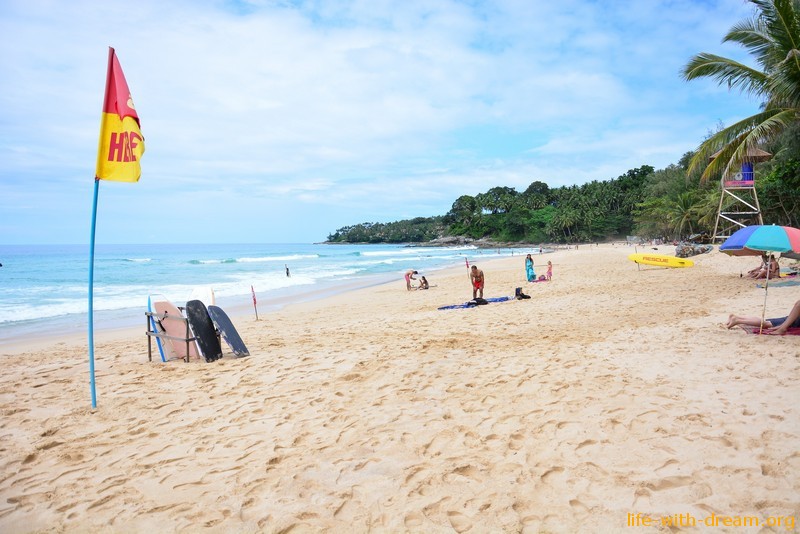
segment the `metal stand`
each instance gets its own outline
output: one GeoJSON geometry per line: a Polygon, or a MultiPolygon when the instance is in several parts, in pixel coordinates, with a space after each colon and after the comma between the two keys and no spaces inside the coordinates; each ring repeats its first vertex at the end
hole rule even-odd
{"type": "Polygon", "coordinates": [[[724,241],[735,231],[746,226],[756,224],[763,225],[763,220],[752,174],[743,177],[741,172],[731,178],[721,180],[721,195],[714,227],[713,242],[724,241]]]}
{"type": "Polygon", "coordinates": [[[152,361],[152,338],[155,337],[164,340],[182,342],[186,343],[186,357],[182,359],[187,363],[189,362],[190,344],[197,339],[191,335],[191,333],[187,318],[181,317],[177,317],[173,315],[163,314],[159,314],[151,312],[145,312],[147,327],[146,334],[148,342],[148,361],[152,361]],[[185,323],[186,329],[185,337],[170,336],[163,332],[154,331],[151,323],[162,320],[179,320],[185,323]]]}

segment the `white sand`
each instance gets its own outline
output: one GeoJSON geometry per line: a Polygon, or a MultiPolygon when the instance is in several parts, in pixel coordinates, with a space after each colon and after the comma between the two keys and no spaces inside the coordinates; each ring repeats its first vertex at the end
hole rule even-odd
{"type": "MultiPolygon", "coordinates": [[[[0,532],[58,531],[355,532],[632,532],[629,513],[655,517],[689,514],[699,522],[710,516],[800,517],[799,337],[757,336],[723,328],[729,312],[760,314],[765,291],[738,275],[759,263],[757,259],[731,258],[717,252],[694,258],[697,266],[687,269],[642,268],[625,259],[633,247],[607,245],[536,256],[537,274],[548,259],[555,265],[552,283],[525,284],[523,257],[485,262],[486,297],[509,295],[520,285],[533,299],[441,312],[436,307],[466,301],[472,294],[465,268],[434,274],[430,291],[407,292],[403,281],[294,306],[260,317],[233,317],[253,356],[210,363],[148,362],[143,329],[97,336],[97,411],[90,410],[86,340],[78,338],[35,348],[3,347],[0,374],[0,463],[0,532]]],[[[770,288],[766,317],[783,316],[800,296],[800,286],[770,288]]],[[[713,532],[744,530],[718,527],[713,532]]]]}

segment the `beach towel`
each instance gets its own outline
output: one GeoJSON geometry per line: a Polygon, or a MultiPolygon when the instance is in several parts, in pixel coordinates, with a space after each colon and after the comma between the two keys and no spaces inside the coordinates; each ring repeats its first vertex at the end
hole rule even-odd
{"type": "MultiPolygon", "coordinates": [[[[800,279],[792,278],[784,279],[783,277],[781,278],[770,282],[769,286],[770,288],[779,287],[783,287],[796,286],[800,285],[800,279]]],[[[766,284],[758,283],[755,285],[760,288],[764,288],[766,284]]]]}
{"type": "MultiPolygon", "coordinates": [[[[473,308],[479,305],[476,298],[462,304],[452,305],[439,307],[438,310],[460,309],[467,308],[473,308]]],[[[506,296],[502,297],[498,297],[485,299],[486,304],[496,302],[502,302],[510,300],[511,297],[506,296]]]]}
{"type": "Polygon", "coordinates": [[[800,328],[795,327],[791,328],[788,328],[785,334],[776,334],[769,332],[765,331],[759,332],[759,327],[755,326],[743,325],[737,325],[741,328],[746,332],[751,334],[772,335],[800,335],[800,328]]]}

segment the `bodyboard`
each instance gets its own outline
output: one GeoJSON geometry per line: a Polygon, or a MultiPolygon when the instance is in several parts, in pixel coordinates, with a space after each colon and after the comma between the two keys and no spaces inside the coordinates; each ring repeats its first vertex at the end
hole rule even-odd
{"type": "Polygon", "coordinates": [[[207,308],[203,302],[199,300],[191,300],[186,303],[186,315],[197,344],[199,350],[206,362],[212,362],[222,357],[222,350],[213,324],[209,316],[207,308]]]}
{"type": "MultiPolygon", "coordinates": [[[[150,322],[151,331],[157,333],[165,333],[165,331],[161,324],[161,321],[152,316],[149,318],[150,322]]],[[[157,313],[154,306],[154,300],[167,300],[160,295],[148,295],[148,312],[153,313],[157,313]]],[[[166,351],[164,345],[160,337],[156,337],[157,346],[162,362],[166,362],[167,360],[166,351]]]]}
{"type": "Polygon", "coordinates": [[[224,310],[217,306],[213,305],[207,307],[208,314],[217,330],[236,356],[240,357],[249,356],[249,352],[237,330],[224,310]]]}
{"type": "Polygon", "coordinates": [[[694,261],[673,256],[657,254],[639,253],[637,254],[629,254],[628,259],[638,264],[652,265],[655,266],[677,268],[694,266],[694,261]]]}
{"type": "Polygon", "coordinates": [[[215,294],[213,288],[210,286],[199,286],[194,288],[193,288],[187,301],[192,300],[200,300],[208,307],[216,304],[215,299],[215,294]]]}
{"type": "MultiPolygon", "coordinates": [[[[186,322],[184,321],[184,317],[175,305],[161,295],[155,295],[153,301],[153,306],[154,310],[157,314],[166,316],[157,321],[162,331],[169,336],[180,338],[186,338],[187,334],[186,322]]],[[[195,343],[189,342],[187,351],[187,343],[178,340],[166,339],[159,339],[164,350],[165,361],[172,359],[190,359],[199,357],[195,343]]]]}

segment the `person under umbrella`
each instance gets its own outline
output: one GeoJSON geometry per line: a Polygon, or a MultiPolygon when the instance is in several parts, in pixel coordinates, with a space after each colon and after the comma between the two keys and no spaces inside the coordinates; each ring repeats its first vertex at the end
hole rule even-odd
{"type": "Polygon", "coordinates": [[[726,325],[728,329],[738,326],[744,326],[759,327],[763,333],[782,335],[786,333],[789,328],[800,328],[800,299],[793,306],[788,315],[784,317],[765,319],[755,316],[742,316],[731,314],[726,325]]]}

